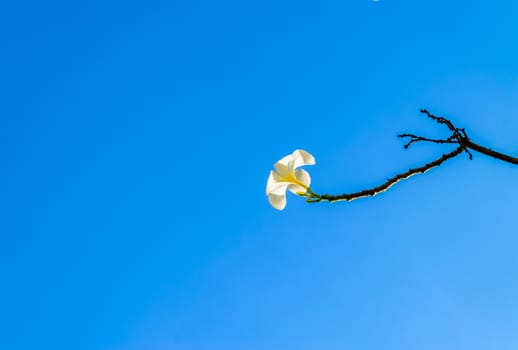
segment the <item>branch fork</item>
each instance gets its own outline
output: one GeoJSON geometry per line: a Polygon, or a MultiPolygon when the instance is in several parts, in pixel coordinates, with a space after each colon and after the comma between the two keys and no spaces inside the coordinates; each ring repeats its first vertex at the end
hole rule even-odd
{"type": "Polygon", "coordinates": [[[298,194],[306,198],[306,202],[310,203],[326,201],[331,202],[346,201],[350,201],[368,196],[374,196],[387,190],[399,182],[418,174],[422,174],[433,168],[438,167],[446,161],[455,157],[462,153],[466,153],[471,161],[473,159],[472,150],[503,161],[516,165],[518,165],[518,158],[507,155],[475,143],[469,138],[464,128],[458,128],[447,118],[436,116],[425,109],[421,109],[420,113],[442,125],[445,125],[451,133],[447,138],[441,139],[436,139],[424,137],[418,135],[407,133],[397,135],[397,137],[408,140],[404,147],[406,150],[413,144],[419,142],[426,142],[438,144],[454,144],[458,146],[452,151],[444,154],[435,160],[427,163],[420,167],[410,169],[391,178],[380,185],[370,189],[363,190],[358,192],[335,195],[314,193],[310,188],[306,193],[300,193],[298,194]]]}

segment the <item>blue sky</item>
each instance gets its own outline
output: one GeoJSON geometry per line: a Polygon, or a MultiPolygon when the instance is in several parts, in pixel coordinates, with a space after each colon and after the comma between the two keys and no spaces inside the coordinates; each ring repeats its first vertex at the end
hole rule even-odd
{"type": "Polygon", "coordinates": [[[514,1],[298,1],[95,1],[25,2],[2,6],[1,104],[0,153],[1,157],[0,340],[1,349],[203,350],[430,349],[516,349],[518,345],[518,262],[517,167],[476,154],[472,162],[462,155],[423,176],[416,177],[375,198],[335,204],[309,204],[290,194],[286,210],[279,212],[269,206],[264,191],[271,164],[299,147],[313,153],[318,164],[309,168],[315,192],[352,192],[378,184],[396,173],[432,160],[452,147],[421,144],[406,152],[395,135],[404,131],[433,136],[445,135],[442,128],[418,114],[420,107],[451,118],[477,142],[518,156],[518,47],[518,4],[514,1]]]}

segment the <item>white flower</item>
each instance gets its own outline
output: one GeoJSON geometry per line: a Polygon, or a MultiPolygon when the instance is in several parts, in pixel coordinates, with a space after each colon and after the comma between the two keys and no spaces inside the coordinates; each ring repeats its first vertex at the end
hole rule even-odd
{"type": "Polygon", "coordinates": [[[286,189],[290,190],[293,194],[306,193],[309,188],[311,180],[310,175],[304,170],[295,168],[305,165],[315,165],[315,160],[313,156],[304,150],[296,150],[291,154],[286,156],[274,164],[275,170],[271,171],[267,183],[266,191],[270,204],[275,208],[279,210],[283,210],[286,204],[286,189]]]}

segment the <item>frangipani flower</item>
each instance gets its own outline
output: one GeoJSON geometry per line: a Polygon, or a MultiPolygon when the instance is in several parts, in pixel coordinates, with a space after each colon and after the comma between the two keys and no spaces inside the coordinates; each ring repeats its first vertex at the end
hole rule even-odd
{"type": "Polygon", "coordinates": [[[304,165],[315,165],[315,158],[309,153],[303,150],[296,150],[291,154],[286,156],[274,164],[275,170],[271,171],[267,183],[266,191],[270,204],[275,208],[279,210],[283,210],[286,204],[286,191],[287,189],[296,194],[304,193],[308,192],[311,181],[310,175],[304,169],[295,169],[304,165]]]}

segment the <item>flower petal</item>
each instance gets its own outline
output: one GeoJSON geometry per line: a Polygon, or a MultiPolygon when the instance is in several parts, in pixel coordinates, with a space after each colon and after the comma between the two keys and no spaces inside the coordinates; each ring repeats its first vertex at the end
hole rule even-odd
{"type": "Polygon", "coordinates": [[[274,166],[275,170],[279,176],[285,179],[284,181],[290,181],[287,179],[289,179],[293,177],[293,170],[291,169],[289,164],[287,165],[278,161],[280,162],[275,163],[274,166]]]}
{"type": "Polygon", "coordinates": [[[313,165],[315,164],[315,160],[313,156],[305,150],[304,150],[299,149],[295,150],[291,156],[293,156],[292,170],[293,169],[305,165],[313,165]]]}
{"type": "Polygon", "coordinates": [[[271,190],[268,194],[268,195],[273,193],[274,194],[281,195],[281,194],[285,195],[288,185],[287,183],[282,183],[278,186],[276,187],[271,190]]]}
{"type": "Polygon", "coordinates": [[[271,171],[268,180],[266,190],[266,194],[269,195],[270,193],[281,194],[286,192],[286,189],[288,185],[288,183],[274,171],[271,171]]]}
{"type": "Polygon", "coordinates": [[[297,180],[303,184],[307,187],[310,187],[311,182],[311,178],[308,172],[303,169],[297,169],[294,174],[297,180]]]}
{"type": "Polygon", "coordinates": [[[273,170],[272,172],[271,170],[267,181],[266,189],[266,193],[267,195],[272,192],[278,187],[279,187],[280,183],[276,181],[273,170]]]}
{"type": "Polygon", "coordinates": [[[268,196],[269,201],[270,203],[275,209],[282,210],[285,208],[286,204],[286,197],[285,193],[281,194],[270,193],[268,196]]]}
{"type": "Polygon", "coordinates": [[[307,189],[302,186],[301,186],[298,184],[292,183],[287,186],[289,191],[295,194],[296,194],[299,192],[306,193],[307,191],[307,189]]]}
{"type": "Polygon", "coordinates": [[[279,160],[277,163],[284,165],[288,167],[292,164],[295,158],[295,154],[293,153],[291,154],[286,156],[279,160]]]}

